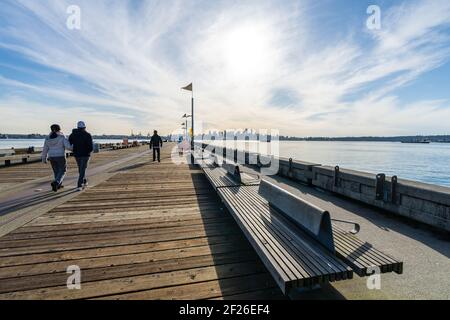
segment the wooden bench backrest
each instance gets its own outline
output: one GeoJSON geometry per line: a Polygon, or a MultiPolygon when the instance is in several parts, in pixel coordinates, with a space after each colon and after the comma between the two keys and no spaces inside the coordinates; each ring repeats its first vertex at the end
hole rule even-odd
{"type": "Polygon", "coordinates": [[[323,210],[316,206],[280,187],[263,179],[260,184],[259,189],[259,194],[267,200],[271,206],[284,214],[297,224],[302,229],[309,234],[330,251],[335,254],[335,250],[330,215],[328,211],[323,210]]]}

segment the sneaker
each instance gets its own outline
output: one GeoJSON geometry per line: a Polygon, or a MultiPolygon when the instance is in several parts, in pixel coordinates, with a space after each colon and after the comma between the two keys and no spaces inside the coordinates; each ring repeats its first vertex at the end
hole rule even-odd
{"type": "Polygon", "coordinates": [[[83,182],[83,184],[85,187],[88,186],[88,182],[87,179],[84,179],[83,182]]]}
{"type": "Polygon", "coordinates": [[[83,190],[83,188],[82,187],[78,187],[76,190],[76,191],[80,191],[79,192],[83,190]]]}
{"type": "Polygon", "coordinates": [[[62,184],[58,186],[58,189],[64,189],[64,184],[63,186],[62,184]]]}
{"type": "Polygon", "coordinates": [[[52,190],[55,192],[57,192],[58,188],[58,185],[56,181],[53,181],[51,184],[52,190]]]}

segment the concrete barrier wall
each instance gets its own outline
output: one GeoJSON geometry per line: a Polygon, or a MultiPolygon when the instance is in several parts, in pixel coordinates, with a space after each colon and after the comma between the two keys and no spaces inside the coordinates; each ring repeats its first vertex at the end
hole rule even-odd
{"type": "MultiPolygon", "coordinates": [[[[374,174],[336,167],[324,166],[319,164],[284,158],[279,158],[279,170],[278,175],[332,192],[379,208],[432,226],[445,231],[450,231],[450,188],[432,185],[414,181],[399,179],[395,176],[389,177],[382,174],[374,174]]],[[[246,164],[253,164],[247,160],[258,156],[258,155],[245,153],[246,164]]],[[[234,150],[227,150],[227,156],[232,155],[236,154],[234,150]]]]}

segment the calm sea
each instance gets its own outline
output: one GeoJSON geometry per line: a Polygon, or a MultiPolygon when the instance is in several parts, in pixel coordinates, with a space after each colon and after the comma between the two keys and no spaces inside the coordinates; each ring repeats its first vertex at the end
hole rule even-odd
{"type": "Polygon", "coordinates": [[[333,141],[329,142],[313,141],[280,141],[280,156],[287,158],[334,166],[373,173],[384,173],[391,176],[396,175],[400,178],[419,181],[432,184],[450,187],[450,144],[441,143],[419,144],[406,144],[398,142],[341,142],[333,141]]]}
{"type": "MultiPolygon", "coordinates": [[[[280,141],[280,156],[288,158],[334,166],[338,165],[342,168],[346,168],[374,173],[384,173],[388,175],[396,175],[400,178],[413,180],[450,187],[450,144],[441,143],[421,144],[405,144],[393,142],[346,142],[292,141],[280,141]]],[[[0,139],[0,149],[17,148],[25,148],[31,146],[39,147],[43,145],[43,140],[35,139],[12,139],[4,140],[0,139]]],[[[95,140],[100,143],[117,143],[123,140],[95,140]]]]}

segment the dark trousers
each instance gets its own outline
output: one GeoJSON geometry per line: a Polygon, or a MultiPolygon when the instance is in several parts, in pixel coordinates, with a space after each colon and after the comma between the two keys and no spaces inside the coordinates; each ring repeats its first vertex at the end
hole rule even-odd
{"type": "Polygon", "coordinates": [[[160,162],[160,149],[159,147],[155,148],[154,146],[153,151],[153,161],[157,160],[156,159],[157,156],[158,162],[160,162]]]}
{"type": "Polygon", "coordinates": [[[86,170],[88,166],[88,164],[90,157],[76,157],[76,161],[78,166],[79,173],[78,186],[79,188],[82,187],[85,179],[86,170]]]}
{"type": "Polygon", "coordinates": [[[54,174],[54,181],[59,185],[61,185],[65,176],[67,169],[67,162],[65,157],[51,157],[53,158],[49,158],[54,174]]]}

